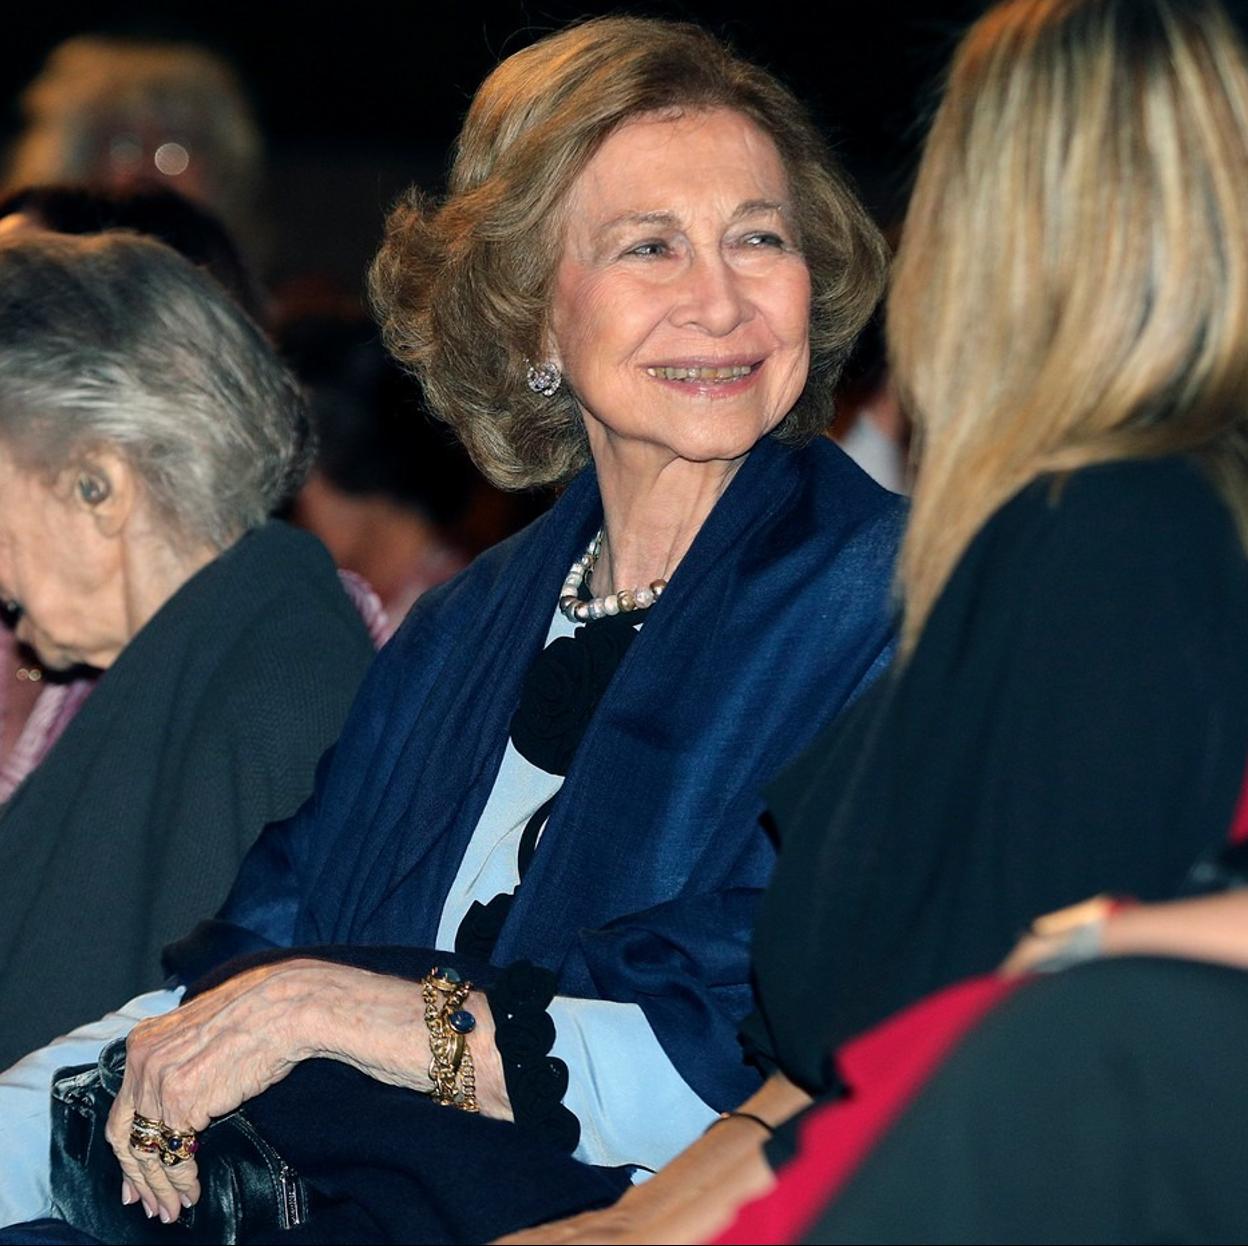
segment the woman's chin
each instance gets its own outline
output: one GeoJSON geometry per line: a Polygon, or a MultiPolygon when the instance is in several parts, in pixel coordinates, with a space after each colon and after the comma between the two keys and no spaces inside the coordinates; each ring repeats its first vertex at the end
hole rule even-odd
{"type": "Polygon", "coordinates": [[[748,431],[707,429],[704,436],[683,437],[672,448],[679,458],[696,463],[733,462],[744,458],[769,431],[756,428],[748,431]]]}
{"type": "Polygon", "coordinates": [[[61,645],[43,638],[31,637],[23,637],[25,641],[34,652],[44,670],[52,672],[66,672],[80,666],[93,666],[101,668],[108,665],[109,661],[96,661],[93,656],[79,650],[61,645]]]}
{"type": "Polygon", "coordinates": [[[65,651],[58,648],[48,648],[37,646],[32,646],[41,666],[45,671],[58,672],[68,671],[76,666],[84,664],[82,660],[71,656],[65,651]]]}

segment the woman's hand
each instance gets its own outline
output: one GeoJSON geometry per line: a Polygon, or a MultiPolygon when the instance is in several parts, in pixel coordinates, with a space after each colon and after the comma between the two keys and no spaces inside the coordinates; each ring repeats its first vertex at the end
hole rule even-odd
{"type": "Polygon", "coordinates": [[[1248,969],[1248,891],[1238,889],[1209,895],[1159,903],[1104,906],[1102,898],[1040,920],[1034,933],[1025,936],[1000,969],[1006,976],[1027,972],[1051,956],[1071,930],[1069,914],[1082,915],[1084,921],[1100,921],[1099,954],[1105,956],[1146,956],[1180,958],[1248,969]]]}
{"type": "MultiPolygon", "coordinates": [[[[200,1130],[285,1077],[298,1061],[320,1057],[337,1059],[378,1080],[423,1092],[429,1090],[429,1050],[420,985],[408,981],[311,959],[294,959],[249,970],[171,1013],[139,1023],[128,1038],[126,1072],[105,1131],[123,1169],[122,1202],[141,1201],[147,1214],[168,1223],[199,1199],[200,1189],[194,1159],[166,1168],[158,1153],[138,1151],[129,1145],[134,1113],[165,1124],[171,1130],[200,1130]]],[[[472,994],[467,1005],[479,1022],[468,1044],[476,1064],[478,1102],[486,1114],[511,1119],[501,1064],[494,1046],[492,1018],[483,995],[472,994]]]]}
{"type": "Polygon", "coordinates": [[[1036,919],[997,971],[1004,977],[1014,977],[1035,971],[1039,967],[1068,956],[1084,959],[1100,954],[1104,930],[1109,919],[1119,906],[1119,902],[1103,894],[1036,919]],[[1071,943],[1078,936],[1087,946],[1078,946],[1071,943]]]}
{"type": "MultiPolygon", "coordinates": [[[[755,1122],[743,1117],[730,1117],[717,1123],[648,1182],[632,1188],[612,1207],[554,1222],[499,1239],[510,1246],[539,1246],[544,1243],[678,1243],[706,1241],[724,1228],[743,1204],[770,1191],[775,1179],[762,1151],[769,1134],[755,1122]]],[[[741,1108],[774,1125],[788,1119],[810,1103],[810,1097],[777,1073],[741,1108]]]]}
{"type": "Polygon", "coordinates": [[[294,960],[261,967],[243,973],[173,1012],[138,1023],[128,1038],[125,1074],[105,1131],[123,1170],[122,1202],[141,1201],[148,1216],[158,1215],[166,1223],[176,1220],[182,1207],[193,1205],[201,1195],[194,1159],[166,1168],[158,1153],[138,1151],[129,1145],[134,1113],[165,1124],[173,1130],[200,1130],[283,1078],[303,1055],[308,1039],[301,1031],[310,995],[316,984],[315,962],[294,960]]]}

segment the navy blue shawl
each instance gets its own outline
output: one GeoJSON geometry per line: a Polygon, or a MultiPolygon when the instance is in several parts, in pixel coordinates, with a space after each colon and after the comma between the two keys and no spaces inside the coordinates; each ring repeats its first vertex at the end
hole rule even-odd
{"type": "MultiPolygon", "coordinates": [[[[762,787],[880,672],[891,653],[890,576],[904,508],[826,440],[796,451],[766,439],[752,452],[711,514],[619,668],[588,728],[495,950],[497,965],[525,959],[556,971],[561,994],[638,1003],[684,1078],[710,1105],[728,1108],[753,1090],[758,1076],[744,1066],[735,1032],[750,1008],[749,937],[757,899],[772,870],[774,850],[760,823],[762,787]]],[[[480,558],[453,582],[424,596],[370,670],[336,747],[322,762],[314,795],[294,818],[266,829],[247,859],[220,917],[171,950],[170,965],[187,978],[234,953],[265,947],[331,944],[433,946],[445,898],[495,780],[525,671],[544,643],[563,577],[603,520],[595,475],[587,469],[545,516],[480,558]]]]}

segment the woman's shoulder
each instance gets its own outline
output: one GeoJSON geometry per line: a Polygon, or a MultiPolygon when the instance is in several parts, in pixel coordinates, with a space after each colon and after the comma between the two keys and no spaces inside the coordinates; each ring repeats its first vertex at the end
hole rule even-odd
{"type": "Polygon", "coordinates": [[[908,504],[906,498],[883,487],[864,470],[839,446],[828,437],[821,437],[793,453],[804,489],[821,507],[834,509],[848,518],[869,522],[895,523],[904,520],[908,504]]]}
{"type": "Polygon", "coordinates": [[[281,654],[316,652],[328,659],[335,653],[340,662],[358,673],[375,652],[363,615],[350,595],[326,548],[316,536],[278,521],[269,521],[250,533],[220,559],[221,567],[203,601],[204,612],[218,616],[228,610],[233,617],[221,624],[221,635],[233,644],[281,654]]]}
{"type": "Polygon", "coordinates": [[[553,557],[564,570],[602,521],[593,472],[586,471],[575,477],[553,504],[524,527],[478,554],[463,570],[449,580],[421,595],[382,654],[396,655],[419,647],[423,654],[440,639],[455,641],[462,636],[466,625],[482,611],[494,608],[500,588],[514,579],[527,580],[541,573],[553,557]],[[574,535],[582,529],[595,516],[580,542],[574,535]],[[567,546],[567,558],[557,551],[567,546]]]}
{"type": "Polygon", "coordinates": [[[821,438],[803,448],[783,451],[784,457],[776,462],[777,479],[761,479],[757,486],[772,496],[742,555],[747,565],[753,566],[756,560],[775,570],[789,564],[799,571],[801,582],[817,591],[848,576],[878,585],[889,585],[908,513],[908,500],[881,487],[829,439],[821,438]]]}
{"type": "Polygon", "coordinates": [[[523,561],[533,540],[533,529],[545,517],[540,517],[524,529],[480,553],[465,567],[448,580],[424,592],[413,605],[382,652],[383,656],[393,661],[399,654],[418,648],[425,652],[440,635],[452,640],[480,610],[484,609],[501,581],[517,560],[523,561]]]}
{"type": "Polygon", "coordinates": [[[1093,645],[1110,633],[1132,637],[1175,630],[1221,638],[1228,630],[1248,625],[1248,561],[1231,512],[1202,466],[1184,457],[1104,463],[1038,479],[1022,490],[985,524],[950,579],[926,630],[938,636],[982,639],[985,628],[997,630],[1006,648],[1020,644],[1025,634],[1051,632],[1086,636],[1093,645]]]}
{"type": "Polygon", "coordinates": [[[1197,463],[1182,456],[1103,463],[1039,478],[1020,491],[988,520],[963,559],[964,570],[979,573],[986,566],[1034,578],[1048,569],[1063,573],[1076,563],[1094,575],[1098,566],[1173,571],[1182,576],[1203,575],[1219,563],[1234,571],[1244,559],[1233,516],[1206,471],[1197,463]]]}
{"type": "Polygon", "coordinates": [[[343,601],[349,603],[328,550],[315,535],[272,518],[246,533],[212,562],[179,595],[193,612],[219,611],[224,603],[232,603],[239,615],[267,613],[289,601],[297,609],[337,608],[343,601]]]}
{"type": "Polygon", "coordinates": [[[140,634],[104,680],[132,693],[144,670],[155,662],[180,681],[179,721],[204,738],[244,738],[259,728],[275,737],[286,731],[293,747],[302,739],[315,738],[320,748],[332,738],[375,652],[362,616],[348,596],[328,552],[316,537],[275,520],[252,530],[216,560],[153,621],[157,626],[140,634]]]}
{"type": "Polygon", "coordinates": [[[1021,522],[1040,520],[1055,531],[1097,523],[1088,533],[1109,538],[1137,533],[1140,523],[1147,524],[1155,538],[1208,528],[1227,529],[1232,525],[1230,514],[1209,477],[1199,464],[1183,455],[1149,459],[1132,459],[1091,465],[1073,471],[1043,476],[1021,491],[1001,512],[1001,519],[1021,522]]]}

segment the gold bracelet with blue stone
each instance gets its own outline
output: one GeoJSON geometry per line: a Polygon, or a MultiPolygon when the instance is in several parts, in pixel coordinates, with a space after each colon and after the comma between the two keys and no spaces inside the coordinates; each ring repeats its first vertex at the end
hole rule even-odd
{"type": "Polygon", "coordinates": [[[479,1112],[475,1084],[475,1067],[465,1039],[477,1027],[474,1015],[463,1007],[472,988],[456,970],[435,968],[420,982],[425,1006],[424,1017],[429,1036],[430,1054],[429,1074],[432,1084],[431,1096],[438,1104],[472,1112],[479,1112]]]}

